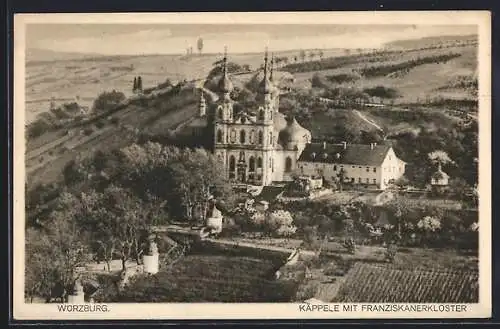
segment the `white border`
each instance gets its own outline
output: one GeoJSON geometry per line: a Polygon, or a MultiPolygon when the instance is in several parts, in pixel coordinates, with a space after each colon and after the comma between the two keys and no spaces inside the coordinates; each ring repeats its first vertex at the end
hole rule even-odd
{"type": "Polygon", "coordinates": [[[220,13],[140,13],[88,14],[84,13],[72,14],[16,14],[14,19],[14,147],[13,168],[14,180],[13,193],[14,197],[13,244],[13,302],[14,318],[20,320],[103,319],[301,319],[420,318],[483,318],[491,316],[491,54],[491,12],[481,11],[358,12],[314,12],[220,13]],[[24,135],[25,61],[25,32],[26,24],[43,23],[62,23],[81,24],[96,23],[115,24],[119,23],[132,24],[149,24],[153,23],[174,24],[333,24],[373,24],[464,25],[473,24],[479,26],[479,132],[480,250],[479,274],[480,300],[479,304],[470,304],[466,313],[426,313],[314,312],[300,312],[297,304],[220,304],[216,303],[194,304],[107,304],[111,312],[101,313],[63,313],[58,311],[56,304],[24,304],[24,195],[25,165],[24,161],[25,145],[24,135]]]}

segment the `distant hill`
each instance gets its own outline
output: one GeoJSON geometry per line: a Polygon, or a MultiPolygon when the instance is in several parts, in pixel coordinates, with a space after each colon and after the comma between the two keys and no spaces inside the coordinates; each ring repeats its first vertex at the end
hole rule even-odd
{"type": "Polygon", "coordinates": [[[32,63],[41,62],[58,61],[79,60],[100,57],[105,57],[104,55],[96,53],[89,53],[67,52],[62,52],[43,49],[35,48],[30,48],[26,50],[25,58],[28,64],[32,63]]]}
{"type": "Polygon", "coordinates": [[[390,48],[394,47],[399,48],[413,49],[439,45],[440,44],[446,44],[454,42],[478,42],[478,35],[462,35],[464,36],[456,35],[453,36],[438,36],[426,37],[417,39],[409,40],[399,40],[390,42],[385,44],[385,46],[390,48]]]}

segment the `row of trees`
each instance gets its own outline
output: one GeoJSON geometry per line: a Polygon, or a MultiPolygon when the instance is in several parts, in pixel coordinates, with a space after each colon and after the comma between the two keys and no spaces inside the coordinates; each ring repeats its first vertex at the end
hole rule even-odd
{"type": "Polygon", "coordinates": [[[415,67],[426,64],[438,64],[442,62],[445,63],[450,60],[462,56],[458,53],[450,53],[439,55],[429,56],[418,58],[403,62],[391,64],[387,64],[362,68],[357,70],[360,74],[368,78],[388,75],[394,72],[405,70],[408,70],[415,67]]]}

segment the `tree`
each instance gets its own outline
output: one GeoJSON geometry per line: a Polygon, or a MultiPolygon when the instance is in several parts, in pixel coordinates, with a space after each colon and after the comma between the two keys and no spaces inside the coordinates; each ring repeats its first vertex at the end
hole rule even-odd
{"type": "Polygon", "coordinates": [[[204,46],[204,42],[202,38],[200,37],[197,42],[197,48],[200,55],[202,54],[202,51],[204,46]]]}
{"type": "Polygon", "coordinates": [[[67,290],[71,287],[77,275],[77,267],[82,266],[88,261],[87,243],[86,234],[75,222],[75,217],[78,213],[80,208],[78,200],[68,193],[63,193],[56,208],[50,215],[41,230],[27,229],[26,248],[25,291],[30,299],[37,296],[42,297],[49,301],[51,297],[64,298],[67,290]]]}
{"type": "Polygon", "coordinates": [[[318,55],[321,60],[323,59],[324,54],[323,50],[319,49],[321,50],[318,50],[318,55]]]}
{"type": "Polygon", "coordinates": [[[120,92],[114,90],[110,92],[104,92],[99,95],[94,102],[93,107],[94,112],[104,112],[109,111],[114,109],[123,102],[126,98],[124,94],[120,92]]]}
{"type": "Polygon", "coordinates": [[[297,229],[295,225],[293,225],[293,218],[290,213],[290,212],[282,210],[272,211],[267,217],[266,220],[266,224],[269,230],[279,236],[283,236],[288,237],[294,234],[297,229]]]}
{"type": "Polygon", "coordinates": [[[448,164],[453,163],[453,162],[449,156],[445,151],[440,150],[436,150],[428,154],[428,156],[429,160],[435,164],[440,165],[444,165],[448,164]]]}
{"type": "Polygon", "coordinates": [[[110,262],[115,254],[119,255],[122,265],[122,269],[126,268],[126,262],[133,257],[139,264],[139,256],[141,252],[141,245],[140,241],[141,235],[149,230],[152,225],[157,224],[163,215],[164,202],[160,202],[156,199],[143,200],[137,197],[132,191],[116,186],[110,186],[102,193],[92,191],[82,197],[85,210],[82,214],[80,220],[81,225],[89,229],[91,240],[94,244],[94,248],[99,251],[106,262],[109,270],[110,268],[110,262]]]}
{"type": "Polygon", "coordinates": [[[303,63],[304,62],[306,58],[306,52],[305,50],[301,50],[299,54],[299,55],[301,59],[303,63]]]}

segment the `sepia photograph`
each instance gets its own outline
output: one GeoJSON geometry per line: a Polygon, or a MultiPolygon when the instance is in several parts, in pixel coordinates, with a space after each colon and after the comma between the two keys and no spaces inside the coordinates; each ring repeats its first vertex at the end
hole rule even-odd
{"type": "MultiPolygon", "coordinates": [[[[119,316],[126,317],[146,304],[157,317],[206,317],[224,314],[223,308],[214,313],[202,308],[217,303],[253,305],[246,310],[233,311],[243,317],[283,316],[284,308],[273,313],[273,305],[292,305],[292,317],[356,316],[356,312],[317,314],[304,312],[313,305],[346,304],[371,304],[355,310],[371,315],[402,316],[375,305],[425,304],[452,304],[447,310],[458,316],[489,315],[491,310],[490,81],[489,15],[484,12],[457,12],[315,13],[240,13],[130,14],[37,14],[16,16],[14,142],[15,201],[14,226],[14,298],[22,309],[36,310],[37,316],[78,316],[82,318],[109,316],[122,305],[131,306],[119,316]],[[186,302],[202,306],[190,311],[186,302]],[[84,304],[87,313],[76,310],[84,304]]],[[[443,305],[435,315],[445,317],[443,305]]]]}

